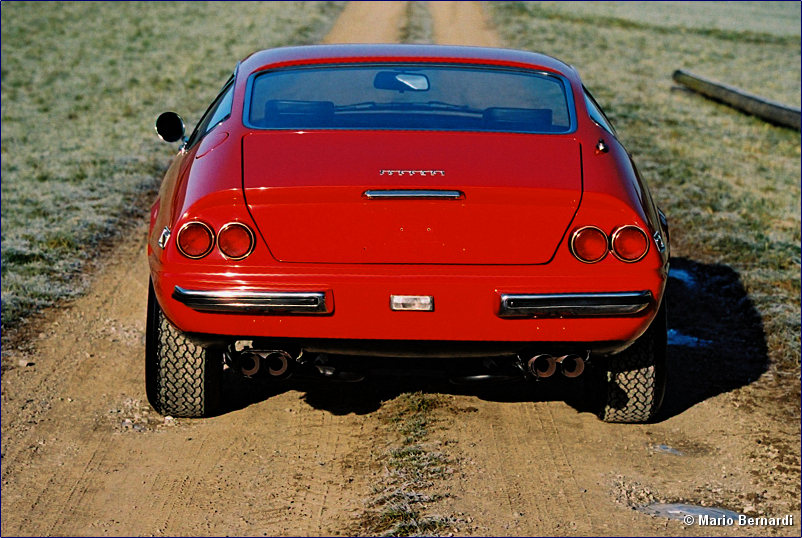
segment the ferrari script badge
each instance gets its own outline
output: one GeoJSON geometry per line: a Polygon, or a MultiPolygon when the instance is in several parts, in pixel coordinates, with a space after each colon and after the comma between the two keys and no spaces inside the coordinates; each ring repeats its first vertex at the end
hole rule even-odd
{"type": "Polygon", "coordinates": [[[397,175],[402,176],[406,175],[413,176],[417,175],[424,176],[434,176],[438,175],[442,176],[446,175],[444,170],[384,170],[380,170],[380,176],[386,175],[390,176],[397,175]]]}

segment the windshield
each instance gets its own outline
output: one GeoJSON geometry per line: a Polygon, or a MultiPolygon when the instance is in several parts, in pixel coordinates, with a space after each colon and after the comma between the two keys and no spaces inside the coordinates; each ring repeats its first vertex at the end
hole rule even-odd
{"type": "Polygon", "coordinates": [[[307,68],[293,68],[262,72],[252,76],[245,122],[250,127],[266,129],[400,129],[494,131],[537,133],[565,133],[573,130],[573,109],[566,81],[559,76],[535,71],[460,66],[402,65],[341,65],[307,68]]]}

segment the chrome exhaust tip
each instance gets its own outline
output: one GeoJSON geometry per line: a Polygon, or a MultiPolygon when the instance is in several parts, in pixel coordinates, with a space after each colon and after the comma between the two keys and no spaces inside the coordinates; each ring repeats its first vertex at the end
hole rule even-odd
{"type": "Polygon", "coordinates": [[[240,355],[240,369],[243,376],[250,377],[254,377],[260,370],[262,357],[255,353],[247,352],[240,355]]]}
{"type": "Polygon", "coordinates": [[[292,359],[291,355],[285,351],[273,351],[266,355],[265,359],[268,369],[268,373],[271,377],[278,378],[288,378],[291,374],[290,366],[292,359]]]}
{"type": "Polygon", "coordinates": [[[585,366],[585,361],[580,356],[572,354],[565,355],[556,359],[556,361],[560,366],[561,373],[567,378],[575,378],[579,376],[584,372],[585,366]]]}
{"type": "Polygon", "coordinates": [[[249,350],[241,353],[238,359],[241,374],[250,378],[258,376],[266,375],[272,378],[279,379],[289,378],[292,373],[292,366],[293,358],[291,354],[286,351],[280,350],[249,350]]]}
{"type": "Polygon", "coordinates": [[[557,366],[556,360],[553,356],[545,354],[532,356],[527,362],[527,369],[532,375],[538,378],[547,378],[551,376],[556,372],[557,366]]]}

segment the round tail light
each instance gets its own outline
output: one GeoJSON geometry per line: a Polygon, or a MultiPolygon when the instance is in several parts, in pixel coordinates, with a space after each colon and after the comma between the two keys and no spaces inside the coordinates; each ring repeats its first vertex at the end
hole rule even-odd
{"type": "Polygon", "coordinates": [[[649,245],[649,241],[647,236],[639,227],[632,225],[627,225],[619,228],[613,233],[611,242],[613,254],[619,259],[626,262],[635,262],[643,258],[648,251],[649,245]]]}
{"type": "Polygon", "coordinates": [[[217,243],[222,254],[228,258],[234,260],[238,260],[243,259],[251,253],[254,247],[254,235],[250,228],[243,224],[234,222],[235,223],[229,223],[222,227],[218,234],[217,243]]]}
{"type": "Polygon", "coordinates": [[[178,232],[176,243],[180,252],[185,256],[192,259],[196,259],[204,257],[212,250],[214,243],[214,235],[212,229],[204,223],[199,221],[193,221],[184,225],[178,232]]]}
{"type": "Polygon", "coordinates": [[[570,244],[571,250],[575,257],[581,261],[587,263],[594,263],[602,260],[606,255],[608,251],[608,239],[604,232],[600,229],[593,226],[586,226],[575,231],[572,236],[570,244]]]}

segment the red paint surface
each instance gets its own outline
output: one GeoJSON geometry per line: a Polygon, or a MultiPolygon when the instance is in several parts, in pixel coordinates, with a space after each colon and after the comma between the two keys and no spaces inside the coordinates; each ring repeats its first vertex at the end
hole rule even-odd
{"type": "Polygon", "coordinates": [[[542,264],[552,258],[579,205],[582,184],[579,143],[571,137],[491,133],[362,131],[290,133],[279,131],[246,135],[244,142],[244,186],[248,205],[271,252],[277,260],[289,262],[467,264],[542,264]],[[362,195],[368,189],[452,189],[464,192],[463,200],[368,199],[362,195]],[[440,170],[441,176],[382,175],[381,170],[399,168],[409,170],[440,170]]]}
{"type": "Polygon", "coordinates": [[[249,337],[465,340],[541,342],[630,342],[646,329],[664,292],[668,257],[652,246],[646,256],[636,263],[624,263],[610,254],[597,264],[584,264],[572,257],[567,243],[573,230],[591,224],[609,234],[626,223],[639,226],[650,236],[660,229],[652,199],[621,144],[587,118],[577,73],[557,60],[531,53],[455,47],[346,46],[275,49],[253,55],[239,65],[232,114],[195,147],[177,156],[167,173],[154,208],[148,245],[151,272],[158,300],[169,319],[184,331],[249,337]],[[301,134],[289,131],[252,131],[241,123],[246,77],[265,66],[318,62],[421,60],[530,67],[562,73],[572,84],[578,123],[576,132],[568,135],[386,131],[320,131],[301,134]],[[501,319],[496,315],[499,293],[542,293],[635,291],[651,290],[657,302],[640,316],[608,319],[501,319]],[[327,316],[227,315],[195,312],[170,298],[175,285],[190,289],[327,291],[333,299],[334,313],[327,316]],[[254,252],[242,261],[227,260],[216,248],[201,260],[187,260],[176,251],[173,237],[163,251],[156,243],[165,225],[175,233],[186,220],[203,220],[216,232],[228,222],[243,222],[257,233],[254,252]],[[364,200],[364,190],[385,188],[430,188],[463,190],[464,200],[364,200]],[[435,296],[435,312],[394,312],[389,309],[390,294],[435,296]],[[380,169],[445,170],[443,177],[379,176],[380,169]],[[592,149],[601,137],[611,150],[597,155],[592,149]]]}

